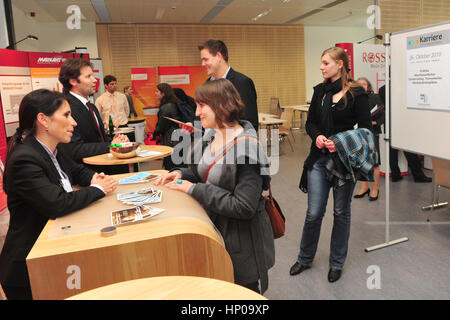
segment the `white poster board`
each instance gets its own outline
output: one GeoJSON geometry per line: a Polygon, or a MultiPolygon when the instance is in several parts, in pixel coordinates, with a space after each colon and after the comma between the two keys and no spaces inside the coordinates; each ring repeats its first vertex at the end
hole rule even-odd
{"type": "Polygon", "coordinates": [[[392,124],[391,135],[391,143],[394,148],[405,150],[438,158],[450,160],[450,100],[448,96],[450,89],[450,21],[430,26],[394,33],[391,37],[391,120],[392,124]]]}

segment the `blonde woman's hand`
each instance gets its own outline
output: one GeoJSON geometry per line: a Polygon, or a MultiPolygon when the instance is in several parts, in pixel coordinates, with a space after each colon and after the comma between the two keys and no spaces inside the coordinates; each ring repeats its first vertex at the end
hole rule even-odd
{"type": "Polygon", "coordinates": [[[316,146],[318,149],[322,149],[325,145],[325,141],[326,143],[327,139],[324,135],[319,135],[316,139],[315,144],[316,142],[316,146]]]}
{"type": "Polygon", "coordinates": [[[164,185],[169,182],[174,181],[181,179],[181,173],[178,171],[173,171],[169,173],[161,176],[154,181],[153,184],[156,186],[160,185],[164,185]]]}
{"type": "Polygon", "coordinates": [[[325,143],[324,144],[324,145],[329,151],[331,153],[335,152],[336,150],[334,142],[332,140],[328,140],[328,138],[325,143]]]}

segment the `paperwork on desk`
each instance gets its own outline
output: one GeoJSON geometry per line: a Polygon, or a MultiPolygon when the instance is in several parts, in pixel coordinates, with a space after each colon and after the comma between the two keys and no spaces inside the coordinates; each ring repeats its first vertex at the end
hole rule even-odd
{"type": "Polygon", "coordinates": [[[137,149],[136,150],[136,155],[139,157],[147,157],[161,155],[162,153],[162,152],[147,150],[142,150],[139,148],[137,149]]]}
{"type": "Polygon", "coordinates": [[[125,204],[134,205],[140,205],[145,204],[156,203],[161,202],[162,198],[162,191],[154,189],[151,187],[136,191],[125,193],[117,194],[117,200],[118,200],[125,204]]]}
{"type": "Polygon", "coordinates": [[[157,208],[141,205],[143,206],[137,206],[129,209],[125,209],[111,212],[111,226],[119,226],[132,223],[141,222],[149,219],[154,216],[159,214],[165,210],[161,208],[157,208]]]}
{"type": "Polygon", "coordinates": [[[126,184],[140,183],[149,182],[159,177],[161,175],[155,175],[143,172],[142,172],[135,175],[124,178],[119,180],[119,185],[126,184]]]}

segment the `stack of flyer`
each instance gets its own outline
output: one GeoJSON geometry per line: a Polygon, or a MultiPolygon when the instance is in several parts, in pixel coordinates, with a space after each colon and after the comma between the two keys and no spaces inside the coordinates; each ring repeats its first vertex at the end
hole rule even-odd
{"type": "Polygon", "coordinates": [[[164,209],[147,206],[141,205],[143,206],[137,206],[129,209],[125,209],[111,212],[111,226],[120,226],[133,223],[143,222],[159,214],[164,211],[164,209]]]}

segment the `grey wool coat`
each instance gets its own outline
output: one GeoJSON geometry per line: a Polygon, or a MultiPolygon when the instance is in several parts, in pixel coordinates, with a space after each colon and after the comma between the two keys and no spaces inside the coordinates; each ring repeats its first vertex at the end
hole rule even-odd
{"type": "MultiPolygon", "coordinates": [[[[275,259],[274,239],[270,221],[265,209],[265,203],[261,192],[268,189],[270,180],[268,159],[261,145],[253,140],[241,140],[231,149],[227,153],[224,163],[218,163],[214,166],[220,166],[221,174],[218,185],[204,183],[198,172],[198,161],[206,147],[213,139],[215,131],[211,129],[207,129],[201,141],[196,141],[190,155],[192,162],[187,168],[181,168],[182,178],[196,184],[191,189],[191,194],[203,207],[223,237],[225,245],[233,264],[235,283],[240,284],[247,284],[260,280],[262,293],[268,288],[268,270],[274,265],[275,259]]],[[[258,139],[256,132],[248,121],[239,121],[245,130],[237,138],[246,136],[258,139]]]]}

